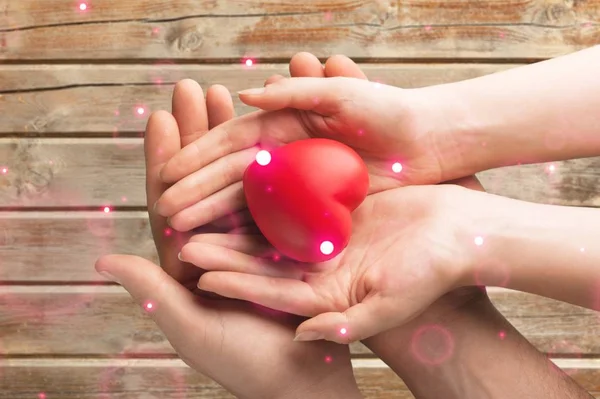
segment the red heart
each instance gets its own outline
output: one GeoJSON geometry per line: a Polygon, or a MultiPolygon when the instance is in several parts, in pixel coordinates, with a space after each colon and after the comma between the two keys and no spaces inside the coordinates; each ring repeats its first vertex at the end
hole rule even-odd
{"type": "Polygon", "coordinates": [[[337,255],[347,246],[351,236],[352,224],[351,214],[364,200],[368,192],[369,178],[366,166],[358,154],[349,147],[336,141],[325,139],[308,139],[291,143],[275,149],[270,152],[260,150],[256,159],[245,171],[243,185],[248,207],[259,229],[270,243],[283,255],[302,262],[321,262],[331,259],[337,255]]]}

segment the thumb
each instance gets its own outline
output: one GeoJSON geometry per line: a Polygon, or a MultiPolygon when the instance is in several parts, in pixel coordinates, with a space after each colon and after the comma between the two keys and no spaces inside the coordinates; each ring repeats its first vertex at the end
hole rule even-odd
{"type": "Polygon", "coordinates": [[[397,324],[397,320],[382,312],[383,302],[380,298],[372,298],[351,307],[344,312],[333,312],[323,313],[308,320],[299,325],[296,331],[295,341],[310,341],[322,339],[335,342],[341,344],[347,344],[365,339],[393,327],[397,324]]]}
{"type": "Polygon", "coordinates": [[[287,108],[292,108],[300,110],[313,111],[325,116],[330,116],[339,112],[344,102],[353,98],[358,91],[356,85],[363,85],[369,83],[360,79],[340,77],[326,78],[296,77],[298,78],[280,79],[265,87],[246,90],[238,92],[241,101],[247,105],[252,106],[268,111],[272,111],[287,108]]]}
{"type": "Polygon", "coordinates": [[[194,300],[193,294],[164,272],[161,267],[141,257],[126,255],[108,255],[99,259],[95,264],[96,271],[107,278],[120,284],[125,288],[137,303],[141,305],[163,331],[169,340],[176,338],[179,334],[177,330],[185,323],[189,323],[190,314],[197,311],[194,300]]]}

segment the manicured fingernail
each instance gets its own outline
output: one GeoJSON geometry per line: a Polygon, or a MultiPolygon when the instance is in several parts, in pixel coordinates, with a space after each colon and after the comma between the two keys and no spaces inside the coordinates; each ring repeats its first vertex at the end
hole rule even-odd
{"type": "Polygon", "coordinates": [[[294,341],[312,341],[324,339],[324,334],[318,332],[310,331],[304,331],[306,332],[302,332],[295,336],[294,341]]]}
{"type": "Polygon", "coordinates": [[[120,283],[119,282],[116,277],[115,277],[109,273],[105,271],[102,271],[98,273],[108,280],[111,281],[118,283],[120,283]]]}
{"type": "Polygon", "coordinates": [[[259,95],[264,93],[265,92],[265,88],[264,87],[262,88],[255,88],[239,91],[238,94],[245,95],[259,95]]]}

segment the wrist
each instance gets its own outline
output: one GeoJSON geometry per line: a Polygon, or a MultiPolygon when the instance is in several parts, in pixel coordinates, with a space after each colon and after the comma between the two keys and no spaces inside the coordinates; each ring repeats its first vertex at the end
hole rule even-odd
{"type": "MultiPolygon", "coordinates": [[[[302,399],[306,398],[325,399],[336,399],[340,398],[349,399],[362,399],[364,398],[359,389],[353,374],[352,370],[344,366],[338,366],[336,370],[332,371],[328,376],[322,379],[315,379],[295,387],[294,384],[290,384],[285,392],[278,396],[279,399],[302,399]]],[[[331,367],[337,367],[332,359],[331,367]]],[[[337,361],[345,361],[345,359],[337,359],[337,361]]]]}
{"type": "Polygon", "coordinates": [[[472,111],[468,94],[459,88],[457,82],[407,90],[408,101],[411,105],[411,111],[417,131],[422,135],[428,136],[426,139],[432,151],[434,151],[441,171],[441,181],[449,181],[472,175],[486,168],[482,161],[487,161],[479,155],[486,140],[486,130],[483,126],[483,122],[478,120],[477,114],[472,111]]]}

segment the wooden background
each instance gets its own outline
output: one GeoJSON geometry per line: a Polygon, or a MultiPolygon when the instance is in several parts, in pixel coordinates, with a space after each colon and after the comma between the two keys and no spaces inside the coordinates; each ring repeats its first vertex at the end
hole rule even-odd
{"type": "MultiPolygon", "coordinates": [[[[148,114],[155,109],[169,109],[172,84],[183,78],[193,78],[205,87],[216,82],[234,91],[259,85],[272,73],[286,73],[286,63],[296,51],[310,51],[323,58],[341,52],[360,62],[370,78],[409,88],[470,78],[572,52],[600,42],[600,0],[497,0],[487,1],[441,0],[370,1],[350,0],[141,0],[135,1],[91,0],[85,13],[79,10],[79,2],[72,0],[0,0],[0,297],[0,399],[69,398],[230,398],[219,386],[182,365],[158,329],[130,299],[125,291],[94,274],[93,263],[99,255],[111,252],[132,253],[156,259],[145,212],[142,134],[148,114]],[[257,61],[251,69],[242,64],[247,56],[257,61]]],[[[510,291],[497,290],[492,293],[495,303],[524,335],[600,399],[600,319],[597,313],[557,302],[510,291]]],[[[554,173],[545,165],[510,167],[480,174],[487,191],[531,201],[580,206],[600,206],[600,158],[555,163],[554,173]]],[[[400,380],[360,345],[354,346],[356,375],[368,398],[412,398],[400,380]]],[[[250,111],[236,101],[239,113],[250,111]]]]}

